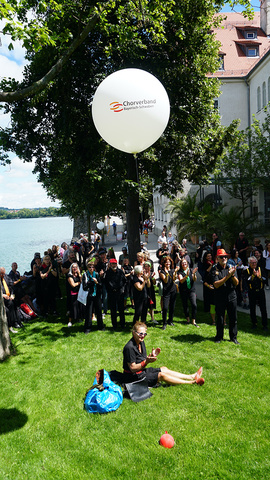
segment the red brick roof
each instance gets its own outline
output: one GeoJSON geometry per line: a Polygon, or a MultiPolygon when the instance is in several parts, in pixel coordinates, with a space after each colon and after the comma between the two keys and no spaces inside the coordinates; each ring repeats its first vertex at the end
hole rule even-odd
{"type": "Polygon", "coordinates": [[[269,50],[270,48],[270,40],[260,28],[260,13],[256,12],[253,19],[250,21],[238,13],[231,12],[224,14],[224,19],[219,27],[213,29],[213,33],[220,42],[220,48],[219,52],[224,55],[224,70],[219,70],[213,74],[209,74],[210,77],[217,77],[221,78],[230,77],[245,77],[252,69],[269,50]],[[259,57],[247,57],[242,48],[246,47],[248,44],[252,48],[258,45],[259,51],[259,57]],[[248,30],[249,32],[255,28],[257,32],[257,39],[246,39],[244,36],[244,30],[248,30]]]}

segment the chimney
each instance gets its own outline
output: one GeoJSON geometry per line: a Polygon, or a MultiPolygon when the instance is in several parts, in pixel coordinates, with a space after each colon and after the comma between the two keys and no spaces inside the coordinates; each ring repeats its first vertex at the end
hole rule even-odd
{"type": "Polygon", "coordinates": [[[267,36],[270,36],[270,0],[260,0],[261,4],[260,5],[260,27],[264,32],[267,36]]]}

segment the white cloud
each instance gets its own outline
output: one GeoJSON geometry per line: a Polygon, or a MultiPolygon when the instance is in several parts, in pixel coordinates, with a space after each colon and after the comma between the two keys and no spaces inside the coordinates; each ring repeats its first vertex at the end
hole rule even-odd
{"type": "Polygon", "coordinates": [[[24,163],[16,157],[12,159],[11,165],[0,166],[0,206],[13,209],[24,208],[33,208],[54,206],[56,207],[60,205],[59,202],[54,202],[50,199],[48,197],[45,190],[40,183],[37,182],[37,176],[32,173],[34,167],[34,163],[24,163]]]}
{"type": "Polygon", "coordinates": [[[23,68],[24,64],[20,63],[20,64],[14,59],[7,58],[0,49],[1,56],[0,54],[0,60],[1,68],[0,73],[1,79],[5,77],[7,78],[9,77],[14,78],[19,81],[23,79],[23,68]]]}

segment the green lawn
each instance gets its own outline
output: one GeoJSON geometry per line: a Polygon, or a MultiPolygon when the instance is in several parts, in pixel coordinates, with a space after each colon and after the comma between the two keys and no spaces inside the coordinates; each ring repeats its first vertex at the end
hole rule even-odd
{"type": "MultiPolygon", "coordinates": [[[[122,348],[130,337],[132,314],[127,315],[128,327],[125,332],[113,332],[107,315],[105,333],[95,330],[85,337],[82,325],[78,323],[69,330],[62,310],[61,318],[30,322],[12,340],[17,353],[0,365],[1,374],[0,427],[0,480],[110,480],[156,480],[160,479],[215,480],[219,479],[262,480],[270,479],[269,456],[270,441],[269,426],[269,351],[270,343],[268,335],[263,335],[260,327],[255,334],[250,328],[249,314],[239,314],[239,347],[227,341],[220,344],[213,343],[215,329],[199,303],[198,321],[200,329],[185,324],[181,308],[177,305],[175,326],[162,331],[160,327],[149,327],[146,342],[149,351],[154,345],[162,348],[156,366],[164,365],[184,373],[192,373],[203,364],[205,386],[187,385],[152,389],[152,398],[137,404],[125,399],[117,411],[106,415],[88,414],[82,409],[86,390],[91,386],[98,368],[122,370],[122,348]],[[177,442],[172,450],[159,446],[159,438],[167,430],[177,442]]],[[[160,312],[155,318],[161,319],[160,312]]]]}

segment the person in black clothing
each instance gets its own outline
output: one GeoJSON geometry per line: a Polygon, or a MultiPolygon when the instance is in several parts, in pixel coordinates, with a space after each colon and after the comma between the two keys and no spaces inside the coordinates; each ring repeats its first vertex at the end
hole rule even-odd
{"type": "Polygon", "coordinates": [[[126,283],[124,293],[124,300],[125,308],[127,308],[127,300],[129,297],[133,303],[133,292],[131,279],[134,272],[133,266],[130,265],[129,258],[127,257],[123,259],[122,269],[123,271],[126,279],[126,283]]]}
{"type": "Polygon", "coordinates": [[[17,263],[13,262],[11,267],[12,267],[11,271],[9,272],[8,277],[10,278],[13,283],[13,288],[15,296],[15,302],[16,306],[20,306],[22,303],[26,303],[31,307],[34,312],[35,308],[29,295],[24,291],[22,287],[22,283],[28,279],[25,275],[21,276],[17,269],[18,267],[17,263]]]}
{"type": "Polygon", "coordinates": [[[150,269],[147,275],[145,271],[141,265],[136,265],[134,268],[134,273],[132,281],[133,285],[133,296],[135,311],[133,321],[134,325],[141,317],[141,321],[144,323],[146,322],[148,306],[148,301],[147,286],[150,287],[150,269]]]}
{"type": "Polygon", "coordinates": [[[243,263],[243,265],[247,265],[247,252],[249,245],[248,241],[245,237],[245,235],[242,231],[241,233],[240,231],[238,239],[235,242],[234,248],[239,251],[239,256],[241,259],[243,263]]]}
{"type": "Polygon", "coordinates": [[[229,321],[229,331],[230,341],[236,344],[240,344],[237,340],[237,302],[236,287],[238,284],[238,280],[236,271],[236,267],[226,265],[229,254],[228,255],[224,249],[217,249],[217,264],[212,268],[213,276],[213,283],[215,290],[216,320],[216,333],[215,342],[220,343],[224,338],[224,321],[225,311],[227,310],[229,321]]]}
{"type": "Polygon", "coordinates": [[[194,282],[196,281],[196,273],[199,268],[190,269],[188,263],[186,259],[182,259],[180,265],[180,271],[178,276],[179,282],[179,287],[183,308],[187,323],[190,323],[189,311],[188,304],[188,300],[190,301],[192,310],[192,324],[196,327],[198,327],[196,320],[197,309],[196,294],[195,286],[194,282]]]}
{"type": "Polygon", "coordinates": [[[67,276],[67,284],[68,288],[67,293],[67,297],[69,316],[68,327],[72,327],[72,321],[77,320],[83,318],[83,306],[77,299],[80,286],[82,279],[79,267],[77,263],[73,263],[70,268],[70,270],[67,276]]]}
{"type": "Polygon", "coordinates": [[[117,325],[117,310],[119,311],[120,319],[120,323],[121,329],[125,327],[124,297],[124,292],[126,281],[126,279],[123,271],[117,267],[117,259],[110,259],[109,263],[109,267],[105,275],[105,283],[108,294],[108,300],[109,306],[111,313],[111,319],[113,328],[116,329],[117,325]]]}
{"type": "Polygon", "coordinates": [[[211,246],[212,250],[212,256],[214,260],[215,260],[218,247],[217,245],[218,241],[220,246],[219,248],[221,248],[221,242],[219,240],[217,233],[213,233],[212,236],[212,242],[211,246]]]}
{"type": "Polygon", "coordinates": [[[160,248],[156,251],[156,256],[159,262],[160,265],[161,263],[163,258],[168,256],[169,255],[169,251],[167,242],[164,242],[160,248]]]}
{"type": "Polygon", "coordinates": [[[56,306],[56,293],[57,289],[56,288],[57,272],[56,267],[52,264],[50,255],[44,256],[42,265],[40,269],[40,273],[42,294],[42,314],[47,317],[48,312],[52,313],[53,315],[57,315],[56,306]]]}
{"type": "Polygon", "coordinates": [[[266,301],[264,288],[266,280],[258,264],[257,260],[255,256],[248,257],[248,262],[249,266],[244,272],[245,277],[248,287],[249,304],[250,310],[250,315],[253,328],[257,328],[256,306],[258,305],[260,309],[263,328],[266,332],[268,328],[266,301]]]}
{"type": "Polygon", "coordinates": [[[155,386],[159,382],[163,381],[168,384],[172,385],[187,384],[192,384],[196,383],[200,385],[204,385],[204,379],[201,378],[202,372],[202,367],[195,373],[190,375],[186,375],[179,372],[173,371],[164,366],[157,368],[150,367],[145,368],[149,363],[153,363],[157,360],[157,356],[161,350],[160,348],[152,349],[151,353],[147,356],[144,340],[147,334],[147,328],[145,324],[141,322],[136,322],[132,331],[132,337],[123,349],[123,368],[124,370],[123,383],[130,383],[146,377],[149,387],[155,386]]]}
{"type": "Polygon", "coordinates": [[[159,273],[163,286],[163,306],[162,315],[163,325],[162,329],[165,330],[167,326],[167,314],[169,309],[169,314],[168,325],[174,326],[173,322],[173,318],[176,300],[177,292],[177,288],[175,282],[179,268],[177,266],[174,270],[172,267],[172,258],[168,256],[162,259],[162,268],[159,273]]]}
{"type": "Polygon", "coordinates": [[[266,278],[267,281],[267,275],[265,271],[266,261],[266,259],[262,256],[262,252],[261,251],[256,249],[255,251],[254,249],[254,256],[256,257],[257,261],[257,266],[261,269],[262,275],[262,276],[266,278]]]}
{"type": "Polygon", "coordinates": [[[4,302],[4,305],[7,317],[8,327],[13,333],[17,332],[12,328],[19,328],[23,325],[19,320],[17,314],[17,309],[14,300],[15,297],[13,293],[13,288],[11,279],[6,275],[4,267],[0,267],[0,286],[2,290],[2,294],[4,302]]]}
{"type": "Polygon", "coordinates": [[[100,293],[98,288],[100,284],[100,276],[95,270],[95,260],[93,259],[87,262],[87,271],[83,274],[82,279],[83,289],[88,290],[87,301],[85,309],[85,321],[84,330],[85,334],[90,334],[92,327],[92,317],[94,310],[97,317],[98,330],[105,330],[102,318],[102,313],[100,293]]]}
{"type": "Polygon", "coordinates": [[[98,252],[98,257],[99,259],[96,265],[96,271],[100,274],[101,280],[101,286],[99,287],[101,291],[101,299],[103,307],[103,316],[104,318],[107,313],[108,307],[108,296],[106,287],[105,282],[105,274],[108,268],[108,264],[107,253],[105,249],[100,249],[98,252]]]}
{"type": "Polygon", "coordinates": [[[213,294],[212,290],[213,286],[211,283],[211,272],[214,262],[212,258],[212,254],[207,252],[204,256],[202,265],[202,269],[203,275],[202,273],[203,285],[203,294],[204,308],[204,312],[210,312],[210,305],[213,305],[213,299],[212,301],[213,294]]]}

